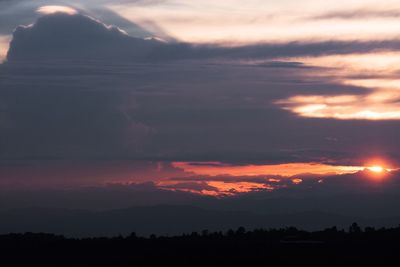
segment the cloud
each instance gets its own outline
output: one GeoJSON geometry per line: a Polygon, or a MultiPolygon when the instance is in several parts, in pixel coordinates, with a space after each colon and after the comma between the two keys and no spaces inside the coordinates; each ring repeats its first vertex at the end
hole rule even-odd
{"type": "Polygon", "coordinates": [[[1,36],[0,34],[0,65],[4,59],[5,60],[7,52],[9,48],[9,44],[11,40],[11,37],[9,36],[1,36]]]}
{"type": "Polygon", "coordinates": [[[4,190],[9,189],[31,189],[78,188],[91,186],[100,187],[113,184],[134,184],[153,183],[165,179],[165,177],[180,177],[186,175],[180,170],[172,167],[167,163],[150,161],[106,159],[108,160],[84,159],[75,159],[69,160],[56,159],[48,160],[0,160],[0,185],[4,190]]]}
{"type": "Polygon", "coordinates": [[[328,119],[315,120],[297,117],[275,105],[274,101],[298,94],[313,95],[351,92],[356,94],[365,89],[352,86],[333,84],[322,79],[310,81],[302,77],[307,69],[297,67],[295,72],[292,68],[259,67],[223,64],[212,64],[200,61],[182,61],[152,64],[136,63],[117,63],[104,61],[97,65],[89,62],[57,64],[32,63],[1,65],[0,72],[3,78],[0,88],[2,110],[0,140],[2,148],[0,155],[2,159],[119,159],[173,161],[218,161],[243,164],[265,164],[299,162],[317,162],[341,165],[362,165],[369,156],[386,156],[396,158],[398,154],[397,130],[399,126],[394,122],[381,122],[378,128],[374,122],[333,121],[328,119]],[[359,137],[360,130],[370,134],[359,137]],[[332,147],[332,138],[337,140],[332,147]]]}
{"type": "Polygon", "coordinates": [[[377,19],[396,18],[400,18],[400,10],[396,9],[386,9],[388,10],[380,9],[358,9],[356,10],[346,10],[330,12],[308,18],[311,20],[324,20],[335,19],[350,20],[363,19],[361,20],[370,19],[377,19]]]}
{"type": "Polygon", "coordinates": [[[331,67],[315,65],[295,55],[339,54],[394,48],[397,41],[375,42],[343,42],[264,44],[238,47],[202,46],[133,38],[118,29],[84,15],[54,14],[42,17],[34,25],[17,28],[12,45],[9,62],[0,66],[1,83],[0,88],[1,101],[0,132],[2,149],[0,155],[3,160],[30,159],[84,159],[178,161],[217,161],[238,164],[261,164],[315,162],[337,165],[361,166],[372,156],[398,157],[398,145],[396,133],[399,127],[395,122],[381,122],[378,128],[374,122],[336,121],[328,118],[314,119],[299,117],[277,106],[276,102],[296,95],[330,97],[334,94],[362,96],[367,92],[363,86],[342,83],[333,77],[331,67]],[[360,137],[360,131],[369,133],[360,137]]]}
{"type": "MultiPolygon", "coordinates": [[[[398,168],[399,149],[398,134],[400,126],[397,120],[354,120],[354,116],[339,120],[333,114],[337,110],[371,107],[375,102],[391,110],[398,105],[396,94],[385,94],[397,90],[398,63],[394,54],[381,51],[399,51],[399,40],[355,41],[331,41],[264,43],[236,46],[198,45],[170,40],[146,39],[146,34],[155,31],[145,31],[107,9],[100,10],[77,8],[78,14],[55,13],[40,17],[32,26],[33,18],[15,30],[6,64],[0,65],[0,182],[2,188],[46,189],[46,199],[34,203],[44,204],[59,194],[54,188],[73,188],[72,192],[62,192],[65,198],[56,203],[65,206],[78,195],[76,208],[90,195],[89,207],[103,206],[116,207],[127,204],[166,203],[171,199],[195,202],[206,195],[223,196],[229,199],[256,199],[318,196],[322,197],[342,194],[387,192],[391,194],[399,193],[398,172],[389,173],[383,181],[375,181],[367,171],[333,176],[330,171],[357,166],[351,172],[359,171],[376,157],[398,168]],[[311,108],[305,111],[310,117],[281,107],[296,108],[298,104],[327,104],[327,111],[321,114],[311,108]],[[141,33],[134,38],[113,24],[141,33]],[[187,170],[177,167],[174,162],[192,162],[187,170]],[[194,171],[209,168],[218,171],[213,175],[194,171]],[[82,186],[96,186],[94,190],[77,190],[82,186]],[[317,175],[316,166],[328,167],[317,175]],[[91,12],[102,15],[96,20],[91,12]],[[277,164],[275,169],[262,168],[277,164]],[[373,60],[365,60],[373,54],[373,60]]],[[[275,202],[267,207],[276,211],[283,206],[290,210],[295,201],[285,206],[275,202]]],[[[0,203],[10,203],[20,195],[11,193],[0,203]]],[[[315,197],[307,204],[318,203],[315,197]]],[[[28,196],[23,204],[32,203],[28,196]]],[[[341,200],[337,197],[329,203],[341,200]]]]}
{"type": "MultiPolygon", "coordinates": [[[[121,16],[112,10],[104,6],[100,6],[96,1],[96,5],[88,5],[84,6],[84,10],[80,10],[81,14],[85,14],[101,21],[104,23],[111,25],[114,25],[122,29],[131,36],[139,38],[160,38],[167,41],[174,41],[176,40],[153,22],[149,22],[142,26],[136,23],[121,16]]],[[[154,2],[152,1],[136,1],[137,6],[140,3],[144,4],[148,2],[154,2]]]]}
{"type": "Polygon", "coordinates": [[[218,192],[219,190],[217,187],[209,185],[208,183],[204,182],[179,182],[181,183],[177,183],[168,185],[162,185],[161,188],[167,189],[182,190],[180,191],[194,192],[201,193],[204,191],[218,192]]]}
{"type": "MultiPolygon", "coordinates": [[[[377,173],[365,168],[365,169],[354,173],[334,175],[335,174],[317,175],[312,173],[292,176],[291,177],[263,175],[255,176],[251,175],[245,176],[206,176],[208,175],[170,178],[170,182],[167,182],[169,188],[177,190],[181,189],[180,185],[186,183],[194,188],[196,183],[202,188],[208,185],[215,187],[218,190],[214,190],[218,196],[263,194],[272,197],[279,196],[281,197],[315,195],[336,195],[353,193],[357,194],[362,193],[374,193],[379,192],[394,193],[400,190],[399,183],[400,174],[399,170],[385,171],[381,173],[377,173]]],[[[206,194],[201,189],[192,191],[206,194]]]]}
{"type": "Polygon", "coordinates": [[[394,51],[389,52],[382,52],[336,56],[334,55],[329,56],[315,57],[311,59],[303,59],[304,64],[312,64],[319,69],[320,75],[328,75],[336,83],[358,86],[365,91],[361,94],[342,94],[332,93],[329,95],[297,95],[281,100],[276,103],[284,108],[304,117],[323,118],[329,118],[347,120],[399,120],[400,116],[400,108],[397,99],[399,99],[397,73],[400,60],[399,52],[394,51]]]}
{"type": "Polygon", "coordinates": [[[173,162],[172,164],[174,167],[182,169],[187,172],[190,173],[202,175],[216,176],[223,175],[237,176],[250,175],[277,175],[289,177],[292,176],[306,173],[310,173],[324,175],[331,173],[341,174],[346,173],[353,173],[363,169],[363,166],[340,166],[328,165],[314,162],[308,163],[304,163],[272,164],[266,165],[268,164],[248,164],[236,165],[234,164],[212,163],[208,165],[202,163],[200,164],[189,162],[173,162]]]}
{"type": "Polygon", "coordinates": [[[62,13],[56,13],[39,18],[36,23],[30,26],[20,26],[15,30],[7,57],[8,61],[21,61],[34,60],[38,61],[71,59],[90,60],[128,60],[135,61],[149,59],[155,52],[163,44],[155,40],[146,40],[130,37],[116,27],[107,26],[87,16],[76,14],[74,15],[62,13]]]}
{"type": "MultiPolygon", "coordinates": [[[[17,25],[28,25],[38,18],[38,14],[36,11],[44,6],[54,5],[63,6],[77,10],[79,13],[89,15],[100,19],[106,23],[122,27],[126,31],[133,36],[145,38],[144,37],[158,36],[167,39],[169,38],[165,33],[161,31],[154,33],[145,29],[137,24],[122,17],[113,11],[106,7],[114,1],[109,1],[73,0],[69,1],[61,0],[50,1],[44,0],[14,0],[12,1],[0,1],[0,34],[10,35],[17,25]]],[[[163,1],[140,0],[136,1],[132,0],[133,1],[115,1],[114,3],[120,3],[140,5],[148,5],[160,3],[163,1]]]]}
{"type": "MultiPolygon", "coordinates": [[[[131,37],[115,26],[108,26],[88,16],[80,14],[68,14],[56,13],[41,17],[33,24],[29,26],[20,26],[15,30],[8,54],[9,62],[34,60],[39,61],[68,59],[73,60],[107,60],[112,61],[147,62],[188,59],[223,59],[227,60],[250,59],[274,59],[287,57],[335,55],[387,50],[398,50],[399,44],[398,40],[360,42],[342,42],[338,41],[316,42],[295,42],[279,44],[270,43],[232,47],[225,47],[209,45],[194,45],[186,43],[166,42],[159,41],[155,38],[147,39],[131,37]]],[[[304,67],[296,63],[272,61],[263,66],[278,67],[304,67]]]]}
{"type": "Polygon", "coordinates": [[[53,208],[100,210],[119,209],[137,206],[170,205],[187,205],[216,210],[235,210],[250,211],[263,214],[280,214],[289,212],[320,211],[330,212],[341,214],[375,217],[399,215],[398,206],[400,185],[399,172],[395,171],[378,176],[366,170],[354,174],[323,176],[312,176],[297,178],[303,181],[298,184],[294,183],[292,178],[275,179],[263,177],[216,177],[198,176],[174,178],[164,183],[155,182],[135,183],[112,183],[103,185],[81,187],[59,188],[45,188],[19,187],[12,189],[1,187],[0,192],[0,210],[6,210],[18,208],[36,207],[53,208]]]}
{"type": "Polygon", "coordinates": [[[1,188],[1,197],[0,210],[6,210],[18,208],[35,207],[71,209],[104,210],[126,208],[137,206],[168,205],[172,205],[176,204],[185,205],[190,202],[196,202],[202,197],[196,194],[186,192],[166,190],[158,187],[152,182],[144,183],[118,184],[109,184],[101,186],[74,187],[72,188],[39,188],[22,187],[11,189],[1,188]]]}

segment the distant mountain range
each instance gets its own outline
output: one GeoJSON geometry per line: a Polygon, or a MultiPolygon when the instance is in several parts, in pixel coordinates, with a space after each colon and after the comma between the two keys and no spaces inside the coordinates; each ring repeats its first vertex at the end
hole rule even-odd
{"type": "Polygon", "coordinates": [[[374,219],[345,216],[315,211],[270,215],[262,215],[250,212],[213,210],[187,206],[160,205],[160,206],[135,207],[131,208],[97,212],[77,210],[42,208],[35,208],[17,209],[0,212],[0,234],[10,233],[41,232],[60,234],[73,237],[108,236],[127,235],[134,231],[137,235],[147,236],[151,234],[162,235],[173,235],[185,233],[190,233],[194,231],[200,232],[206,229],[210,231],[225,231],[243,226],[248,229],[261,228],[279,228],[293,226],[307,230],[317,230],[335,226],[346,229],[351,223],[356,222],[363,226],[397,226],[400,222],[400,217],[374,219]]]}

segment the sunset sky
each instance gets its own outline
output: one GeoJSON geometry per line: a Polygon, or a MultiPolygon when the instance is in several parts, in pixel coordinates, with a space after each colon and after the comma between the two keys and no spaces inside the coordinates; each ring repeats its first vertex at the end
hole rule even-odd
{"type": "Polygon", "coordinates": [[[300,1],[240,0],[124,0],[53,0],[0,0],[0,151],[0,186],[6,190],[33,189],[57,189],[106,186],[112,184],[131,186],[151,185],[161,191],[186,192],[197,195],[227,197],[261,192],[267,194],[271,192],[298,188],[309,192],[399,190],[400,124],[400,6],[399,0],[304,0],[300,1]]]}

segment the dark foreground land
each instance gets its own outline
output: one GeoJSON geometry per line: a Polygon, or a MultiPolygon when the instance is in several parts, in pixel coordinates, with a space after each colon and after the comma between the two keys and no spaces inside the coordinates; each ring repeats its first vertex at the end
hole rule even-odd
{"type": "Polygon", "coordinates": [[[381,266],[400,266],[400,227],[388,229],[361,228],[354,224],[347,231],[338,230],[334,227],[323,231],[313,232],[300,231],[295,228],[288,228],[276,230],[261,230],[247,231],[243,228],[222,233],[210,233],[206,231],[173,237],[162,237],[152,236],[148,238],[137,237],[134,233],[127,237],[71,239],[50,234],[10,234],[0,236],[0,251],[2,266],[288,266],[299,266],[304,264],[316,266],[358,266],[362,265],[381,266]]]}

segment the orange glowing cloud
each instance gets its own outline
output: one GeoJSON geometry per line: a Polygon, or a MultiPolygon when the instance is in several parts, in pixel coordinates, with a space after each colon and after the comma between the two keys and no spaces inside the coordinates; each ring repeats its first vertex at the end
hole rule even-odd
{"type": "Polygon", "coordinates": [[[389,177],[389,173],[395,169],[388,168],[388,163],[382,159],[371,159],[367,162],[371,165],[359,166],[337,166],[315,163],[294,163],[270,165],[236,165],[226,164],[219,162],[173,162],[172,165],[176,168],[184,170],[189,176],[184,178],[159,181],[158,186],[167,190],[184,191],[202,195],[217,196],[230,196],[243,193],[263,191],[272,191],[289,187],[297,187],[304,183],[306,178],[308,187],[310,184],[319,185],[324,184],[325,180],[332,176],[350,174],[350,176],[345,175],[344,177],[352,177],[353,174],[359,177],[365,177],[366,181],[369,180],[376,182],[380,182],[389,177]],[[268,175],[275,175],[281,177],[272,177],[268,175]]]}
{"type": "Polygon", "coordinates": [[[315,163],[293,163],[269,165],[236,165],[224,164],[217,162],[202,163],[190,162],[173,162],[172,165],[176,168],[198,175],[217,176],[223,175],[234,176],[249,176],[272,175],[276,175],[288,177],[294,176],[300,174],[308,173],[321,175],[354,173],[365,169],[361,166],[337,166],[315,163]]]}
{"type": "Polygon", "coordinates": [[[7,52],[9,48],[9,44],[11,40],[11,36],[5,35],[7,36],[0,36],[0,63],[5,60],[7,53],[7,52]]]}
{"type": "MultiPolygon", "coordinates": [[[[400,120],[400,106],[396,103],[387,103],[378,98],[377,93],[374,100],[371,96],[369,99],[363,96],[311,96],[303,97],[295,96],[282,101],[278,101],[277,104],[283,106],[283,108],[291,111],[303,117],[318,118],[330,118],[344,120],[356,119],[357,120],[400,120]],[[340,99],[343,101],[341,102],[335,102],[340,99]]],[[[381,93],[380,97],[384,96],[381,93]]]]}
{"type": "Polygon", "coordinates": [[[400,52],[378,52],[374,53],[326,56],[307,58],[298,58],[292,59],[303,63],[309,65],[320,67],[321,71],[316,73],[305,74],[306,78],[313,78],[320,77],[333,83],[348,86],[355,86],[360,88],[361,94],[354,95],[350,94],[346,95],[309,95],[305,96],[297,95],[293,96],[277,101],[276,104],[302,117],[317,118],[330,118],[344,120],[400,120],[400,106],[398,102],[392,100],[400,98],[400,89],[398,76],[400,61],[400,52]]]}
{"type": "Polygon", "coordinates": [[[266,184],[262,184],[250,182],[240,182],[230,183],[215,181],[210,181],[208,184],[217,188],[222,192],[227,193],[243,193],[258,190],[272,190],[275,188],[266,184]]]}
{"type": "Polygon", "coordinates": [[[292,181],[293,184],[300,184],[304,181],[301,179],[297,178],[293,178],[292,181]]]}
{"type": "Polygon", "coordinates": [[[274,186],[267,184],[251,182],[239,182],[231,181],[233,182],[223,181],[216,181],[194,182],[200,185],[205,184],[205,188],[200,188],[190,187],[184,188],[180,184],[173,181],[161,181],[157,183],[158,187],[168,190],[177,191],[181,191],[210,196],[230,196],[242,193],[245,193],[257,191],[270,191],[274,190],[280,186],[274,186]]]}

